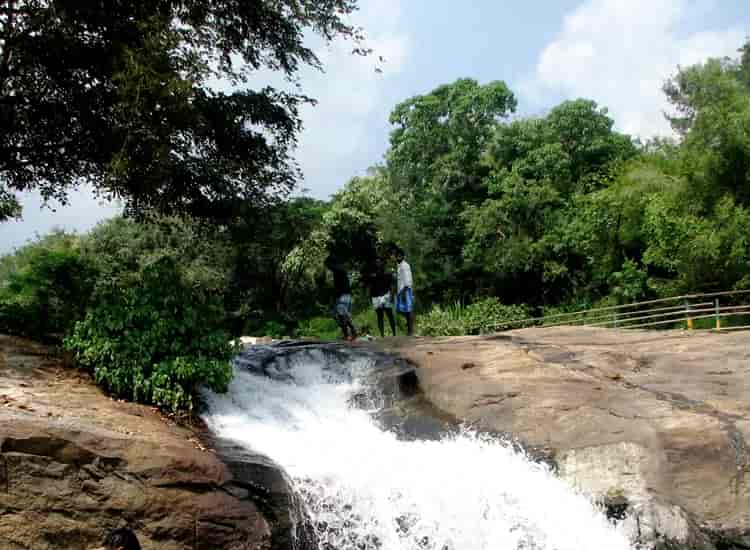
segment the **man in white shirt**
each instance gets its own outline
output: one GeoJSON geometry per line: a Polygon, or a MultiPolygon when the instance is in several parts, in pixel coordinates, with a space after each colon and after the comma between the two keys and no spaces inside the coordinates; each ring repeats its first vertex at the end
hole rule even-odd
{"type": "Polygon", "coordinates": [[[407,323],[408,335],[414,335],[414,326],[415,322],[414,307],[413,284],[412,274],[410,265],[405,261],[405,254],[403,250],[399,248],[396,251],[396,258],[398,266],[397,273],[397,293],[396,308],[397,312],[405,317],[407,323]]]}

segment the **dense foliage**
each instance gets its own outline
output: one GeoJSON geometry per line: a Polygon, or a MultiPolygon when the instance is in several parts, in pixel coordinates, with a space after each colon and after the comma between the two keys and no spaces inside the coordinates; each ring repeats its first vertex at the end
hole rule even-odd
{"type": "Polygon", "coordinates": [[[192,409],[200,385],[223,391],[231,378],[230,360],[234,352],[225,311],[225,300],[233,270],[225,233],[195,220],[173,217],[160,217],[139,223],[119,218],[102,224],[83,237],[56,232],[0,259],[0,330],[59,341],[65,336],[64,345],[75,354],[80,365],[92,371],[98,383],[117,396],[164,407],[174,411],[192,409]]]}
{"type": "MultiPolygon", "coordinates": [[[[379,243],[398,242],[404,247],[415,274],[418,301],[426,313],[432,304],[471,303],[488,296],[499,298],[503,304],[527,304],[535,315],[555,308],[586,307],[599,302],[620,303],[686,292],[747,288],[750,281],[750,249],[747,235],[750,217],[750,45],[744,46],[739,59],[715,59],[679,70],[664,88],[676,111],[669,117],[681,141],[657,140],[643,144],[615,131],[607,110],[584,98],[564,102],[542,117],[502,120],[515,107],[515,99],[503,83],[483,85],[464,79],[396,105],[391,118],[394,128],[385,164],[354,180],[333,199],[331,212],[347,212],[346,223],[326,227],[327,235],[336,236],[342,224],[350,234],[353,219],[379,243]]],[[[450,308],[438,308],[426,319],[450,319],[450,308]]]]}
{"type": "Polygon", "coordinates": [[[66,333],[83,314],[88,297],[93,289],[94,271],[81,252],[80,238],[62,233],[53,233],[22,249],[16,254],[0,258],[0,331],[33,336],[39,338],[66,333]]]}
{"type": "Polygon", "coordinates": [[[248,213],[278,193],[290,190],[298,173],[289,153],[300,125],[298,106],[311,100],[300,93],[287,93],[260,85],[252,90],[246,83],[261,70],[272,70],[293,79],[301,65],[321,66],[315,54],[304,42],[314,34],[330,40],[336,37],[352,38],[356,53],[363,53],[360,31],[344,22],[356,6],[356,0],[150,0],[106,0],[99,2],[76,0],[1,0],[0,5],[0,221],[17,213],[17,203],[10,191],[37,188],[46,197],[65,199],[68,188],[88,180],[98,191],[124,199],[130,212],[154,209],[223,218],[248,213]],[[216,82],[242,84],[232,92],[217,91],[216,82]]]}
{"type": "Polygon", "coordinates": [[[357,6],[356,0],[158,0],[152,1],[0,0],[0,222],[20,215],[16,191],[39,190],[44,198],[65,202],[69,188],[90,183],[98,193],[124,200],[127,218],[106,223],[84,237],[60,234],[40,240],[0,260],[0,330],[64,340],[83,366],[93,369],[97,381],[116,395],[175,409],[191,409],[199,384],[223,391],[230,379],[230,330],[242,331],[247,321],[259,325],[279,317],[289,323],[291,310],[304,307],[300,296],[312,286],[307,268],[287,259],[287,254],[321,216],[314,205],[295,201],[279,204],[300,176],[291,155],[301,123],[299,105],[315,101],[302,94],[295,77],[301,66],[322,67],[308,41],[315,35],[327,42],[338,37],[352,39],[354,54],[366,54],[361,31],[346,22],[357,6]],[[274,71],[296,86],[292,94],[261,85],[262,71],[274,71]]]}
{"type": "Polygon", "coordinates": [[[0,329],[36,335],[66,333],[68,345],[104,386],[116,394],[172,408],[189,408],[200,383],[221,390],[229,381],[230,334],[335,337],[338,331],[330,313],[334,295],[323,260],[332,251],[350,266],[355,294],[355,323],[366,331],[376,324],[360,274],[395,243],[405,248],[414,273],[419,333],[433,335],[476,334],[506,327],[519,319],[601,304],[618,304],[682,293],[750,288],[750,44],[737,59],[712,60],[679,70],[664,88],[676,108],[670,119],[681,139],[641,143],[615,131],[606,109],[585,98],[564,102],[540,117],[507,119],[517,102],[506,84],[461,80],[396,105],[391,118],[394,128],[385,163],[352,180],[328,202],[296,197],[268,206],[265,216],[245,215],[217,226],[186,217],[166,216],[111,220],[84,236],[51,235],[0,260],[0,329]]]}
{"type": "Polygon", "coordinates": [[[502,330],[516,326],[512,323],[528,318],[528,313],[525,307],[517,305],[504,305],[496,298],[485,298],[466,306],[458,302],[447,306],[435,305],[420,318],[420,333],[427,336],[451,336],[479,334],[502,330]]]}
{"type": "Polygon", "coordinates": [[[229,335],[222,327],[224,315],[221,298],[209,288],[192,282],[177,260],[165,256],[143,267],[138,277],[126,284],[120,279],[105,278],[99,285],[84,319],[78,322],[66,342],[66,347],[75,353],[79,364],[92,370],[98,383],[116,396],[170,408],[175,411],[192,409],[198,386],[203,385],[216,391],[225,391],[233,373],[230,362],[235,351],[229,342],[229,335]]]}

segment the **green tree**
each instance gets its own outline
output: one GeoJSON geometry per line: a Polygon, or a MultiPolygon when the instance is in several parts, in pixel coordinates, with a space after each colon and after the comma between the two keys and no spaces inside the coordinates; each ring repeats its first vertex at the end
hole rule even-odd
{"type": "Polygon", "coordinates": [[[83,316],[96,280],[96,269],[81,250],[81,237],[61,232],[54,232],[0,259],[0,331],[40,338],[60,338],[83,316]]]}
{"type": "Polygon", "coordinates": [[[199,220],[175,216],[152,216],[140,222],[120,217],[102,223],[80,240],[80,251],[86,265],[92,266],[96,274],[93,291],[85,302],[85,313],[66,334],[65,345],[74,352],[81,366],[91,369],[98,383],[114,395],[146,403],[151,403],[176,411],[192,408],[199,386],[204,385],[218,391],[225,390],[232,373],[230,361],[235,351],[230,345],[225,306],[233,265],[232,246],[226,230],[199,220]]]}
{"type": "Polygon", "coordinates": [[[67,348],[75,353],[79,364],[92,370],[97,382],[115,396],[168,408],[175,412],[193,409],[199,386],[205,386],[217,391],[225,391],[232,375],[231,359],[237,350],[230,345],[228,333],[223,329],[224,311],[221,296],[204,286],[197,285],[185,277],[186,272],[177,259],[164,256],[144,267],[139,276],[127,282],[106,278],[99,282],[90,307],[84,319],[78,322],[65,343],[67,348]]]}
{"type": "Polygon", "coordinates": [[[65,200],[69,188],[84,181],[93,184],[98,192],[124,199],[129,212],[155,208],[165,212],[184,211],[203,216],[233,216],[263,204],[273,194],[290,190],[298,173],[289,153],[300,125],[298,106],[311,100],[301,94],[284,93],[270,88],[248,89],[247,79],[263,68],[278,71],[292,79],[302,65],[320,66],[319,60],[303,39],[313,33],[327,40],[342,36],[354,39],[356,53],[367,53],[360,45],[361,33],[344,21],[356,7],[356,0],[283,0],[155,1],[1,0],[0,9],[0,215],[6,218],[16,212],[8,192],[39,189],[44,197],[65,200]],[[222,78],[244,86],[231,94],[213,90],[209,83],[222,78]]]}
{"type": "Polygon", "coordinates": [[[622,162],[636,153],[628,137],[613,131],[613,122],[605,110],[592,101],[579,99],[562,103],[543,118],[519,120],[506,125],[498,125],[483,160],[488,170],[487,182],[488,198],[480,204],[468,207],[462,214],[468,237],[463,256],[477,273],[481,292],[499,295],[509,301],[523,300],[533,303],[555,303],[579,293],[586,285],[585,260],[578,243],[565,238],[569,223],[576,214],[573,205],[579,197],[610,185],[622,162]]]}
{"type": "Polygon", "coordinates": [[[491,82],[482,86],[472,79],[460,79],[453,83],[439,87],[428,94],[414,97],[396,105],[389,119],[394,126],[390,141],[391,146],[387,156],[387,177],[390,207],[386,213],[402,219],[386,224],[401,226],[402,232],[398,240],[407,251],[416,274],[423,273],[430,287],[419,289],[425,296],[440,295],[446,290],[460,288],[462,279],[458,274],[462,267],[462,251],[465,241],[461,214],[467,206],[480,203],[487,195],[487,167],[480,161],[498,121],[516,110],[516,99],[504,82],[491,82]]]}
{"type": "MultiPolygon", "coordinates": [[[[375,255],[385,252],[380,214],[384,206],[383,170],[379,168],[369,169],[368,175],[351,179],[340,192],[335,194],[320,217],[317,225],[300,236],[296,244],[285,257],[282,266],[284,277],[292,281],[297,288],[295,294],[299,299],[294,312],[327,316],[334,296],[329,271],[324,265],[325,258],[332,253],[347,265],[354,277],[367,266],[371,265],[375,255]]],[[[362,293],[361,298],[365,298],[363,288],[355,283],[355,290],[362,293]]]]}
{"type": "Polygon", "coordinates": [[[708,209],[726,192],[732,193],[739,202],[746,205],[750,204],[750,78],[749,60],[750,42],[741,49],[742,55],[740,59],[709,59],[704,63],[681,69],[666,84],[664,89],[667,96],[676,109],[676,113],[668,117],[674,129],[685,139],[681,150],[685,175],[702,195],[702,199],[708,209]]]}
{"type": "Polygon", "coordinates": [[[10,219],[19,217],[21,212],[20,204],[14,194],[7,189],[3,188],[0,183],[0,222],[10,219]]]}
{"type": "Polygon", "coordinates": [[[229,310],[237,321],[235,330],[254,333],[262,329],[267,321],[282,323],[284,327],[292,327],[301,316],[316,314],[317,287],[321,270],[315,266],[323,263],[299,251],[306,246],[316,242],[316,233],[321,226],[323,217],[329,206],[324,202],[308,198],[294,198],[271,206],[262,218],[240,221],[229,228],[233,270],[227,297],[229,310]]]}
{"type": "Polygon", "coordinates": [[[123,217],[117,217],[101,223],[82,239],[81,249],[88,262],[94,266],[99,274],[99,282],[110,281],[126,286],[140,279],[144,270],[150,265],[166,257],[170,258],[180,265],[181,276],[190,284],[222,296],[227,290],[232,268],[231,246],[225,230],[208,223],[182,216],[150,216],[139,222],[123,217]]]}
{"type": "Polygon", "coordinates": [[[355,265],[363,265],[371,262],[378,253],[384,237],[379,230],[380,215],[387,206],[385,202],[386,191],[383,168],[372,168],[367,176],[354,178],[348,182],[344,188],[333,196],[331,207],[325,215],[323,221],[329,236],[329,249],[340,257],[348,259],[355,265]]]}

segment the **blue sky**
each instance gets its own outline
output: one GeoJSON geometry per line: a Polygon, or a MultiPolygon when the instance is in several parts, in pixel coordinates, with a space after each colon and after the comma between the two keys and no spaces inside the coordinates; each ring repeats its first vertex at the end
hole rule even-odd
{"type": "MultiPolygon", "coordinates": [[[[464,3],[453,0],[363,0],[355,21],[366,29],[371,47],[387,59],[381,75],[374,71],[375,59],[351,56],[349,44],[317,45],[327,73],[305,70],[302,75],[304,91],[320,100],[318,106],[304,110],[305,127],[297,154],[306,178],[301,184],[311,196],[325,198],[382,158],[388,144],[388,113],[397,102],[458,78],[471,77],[480,81],[505,80],[518,97],[521,115],[539,115],[566,98],[588,97],[609,108],[619,130],[644,137],[669,133],[661,112],[667,108],[659,87],[678,65],[689,65],[711,56],[733,55],[750,33],[750,13],[746,0],[473,0],[464,3]]],[[[40,199],[34,195],[23,196],[24,220],[0,225],[0,254],[56,226],[82,231],[118,211],[116,205],[101,204],[84,189],[72,195],[70,204],[52,210],[40,208],[40,199]]]]}

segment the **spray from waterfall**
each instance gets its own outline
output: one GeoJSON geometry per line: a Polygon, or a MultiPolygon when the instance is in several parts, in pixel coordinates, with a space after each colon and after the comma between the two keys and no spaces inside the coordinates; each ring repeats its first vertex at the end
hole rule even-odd
{"type": "Polygon", "coordinates": [[[229,393],[207,395],[209,410],[205,418],[213,432],[269,456],[287,470],[307,507],[321,549],[335,550],[483,550],[624,550],[632,548],[626,534],[615,528],[589,500],[553,475],[546,465],[534,462],[507,443],[467,431],[450,434],[439,440],[405,440],[379,426],[372,414],[378,411],[354,407],[352,398],[365,390],[375,362],[365,356],[333,357],[322,348],[265,359],[264,369],[249,368],[247,361],[238,360],[229,393]]]}

